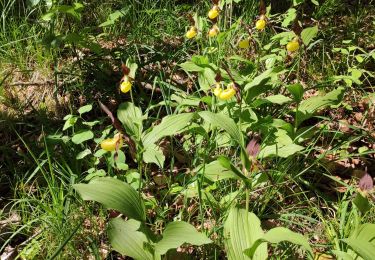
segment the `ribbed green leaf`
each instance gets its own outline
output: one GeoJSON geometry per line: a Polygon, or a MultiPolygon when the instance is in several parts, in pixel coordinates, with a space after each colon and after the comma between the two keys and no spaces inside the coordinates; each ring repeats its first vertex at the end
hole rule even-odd
{"type": "Polygon", "coordinates": [[[292,94],[295,101],[299,103],[302,100],[303,96],[304,90],[303,86],[299,83],[295,83],[297,84],[288,85],[287,87],[288,91],[292,94]]]}
{"type": "Polygon", "coordinates": [[[73,186],[80,194],[84,200],[92,200],[101,203],[105,207],[109,209],[114,209],[119,211],[125,215],[131,218],[142,221],[146,220],[144,204],[142,200],[137,191],[133,189],[130,185],[119,180],[110,177],[94,178],[89,184],[77,184],[73,186]]]}
{"type": "Polygon", "coordinates": [[[290,98],[280,94],[278,95],[274,95],[266,97],[265,100],[266,100],[272,103],[281,105],[285,103],[287,103],[293,100],[290,99],[290,98]]]}
{"type": "Polygon", "coordinates": [[[318,96],[312,97],[306,100],[302,101],[298,109],[298,113],[297,111],[296,116],[297,124],[299,125],[305,120],[313,116],[313,115],[317,110],[325,107],[329,105],[333,105],[338,104],[341,100],[343,96],[345,89],[341,87],[338,88],[328,93],[324,96],[318,96]]]}
{"type": "Polygon", "coordinates": [[[172,115],[171,115],[164,117],[160,124],[154,127],[151,132],[147,133],[142,139],[144,147],[147,148],[147,146],[152,145],[157,141],[163,137],[173,135],[177,133],[179,133],[187,129],[189,125],[195,114],[193,113],[182,113],[184,114],[172,115]]]}
{"type": "Polygon", "coordinates": [[[251,186],[250,180],[235,166],[233,165],[227,157],[223,156],[219,156],[218,159],[219,163],[225,168],[231,171],[237,178],[242,180],[248,187],[251,186]]]}
{"type": "Polygon", "coordinates": [[[242,147],[244,147],[244,141],[243,136],[240,130],[234,121],[234,120],[227,116],[223,114],[214,113],[209,111],[204,111],[199,113],[199,114],[203,119],[211,124],[215,127],[218,127],[223,129],[242,147]]]}
{"type": "Polygon", "coordinates": [[[293,143],[285,145],[275,145],[277,144],[267,146],[262,149],[259,155],[259,158],[264,158],[268,157],[277,156],[282,158],[286,158],[296,153],[305,149],[304,147],[293,143]]]}
{"type": "Polygon", "coordinates": [[[238,177],[230,170],[222,166],[219,161],[213,161],[212,163],[206,164],[204,168],[203,167],[199,167],[198,171],[203,174],[204,172],[204,177],[205,177],[212,181],[216,181],[226,179],[232,178],[237,179],[238,177]]]}
{"type": "Polygon", "coordinates": [[[126,131],[129,135],[134,136],[138,139],[140,138],[143,129],[142,122],[143,121],[141,108],[135,107],[133,103],[129,102],[123,102],[119,107],[117,113],[118,118],[123,125],[126,131]]]}
{"type": "Polygon", "coordinates": [[[354,258],[349,254],[345,252],[337,250],[332,250],[332,254],[333,252],[337,257],[337,259],[344,260],[354,260],[354,258]]]}
{"type": "Polygon", "coordinates": [[[375,245],[366,240],[359,237],[356,238],[352,237],[351,238],[343,239],[343,241],[347,243],[355,252],[365,260],[374,260],[375,258],[375,245]]]}
{"type": "Polygon", "coordinates": [[[362,225],[361,225],[358,231],[358,238],[363,239],[367,241],[372,241],[372,242],[375,246],[375,224],[370,223],[366,223],[362,225]]]}
{"type": "Polygon", "coordinates": [[[261,238],[250,248],[244,251],[248,256],[252,257],[253,253],[256,252],[258,246],[262,245],[265,242],[267,242],[275,244],[285,241],[298,245],[302,246],[310,255],[311,256],[313,256],[313,253],[308,241],[304,236],[298,233],[296,233],[286,228],[282,227],[277,227],[270,230],[261,238]]]}
{"type": "Polygon", "coordinates": [[[155,145],[149,145],[145,150],[143,153],[143,161],[146,163],[154,163],[160,167],[162,168],[164,164],[165,158],[164,154],[160,151],[159,147],[158,147],[155,145]]]}
{"type": "Polygon", "coordinates": [[[122,254],[133,258],[137,260],[154,260],[153,255],[150,251],[150,247],[146,247],[150,242],[147,237],[143,232],[139,231],[142,223],[133,219],[126,221],[120,218],[116,218],[109,221],[108,231],[107,229],[109,240],[114,250],[122,254]]]}
{"type": "Polygon", "coordinates": [[[178,247],[185,243],[189,243],[190,244],[199,246],[200,245],[211,243],[212,241],[203,234],[198,232],[193,226],[188,223],[181,221],[178,221],[169,223],[163,233],[163,237],[155,246],[155,252],[162,255],[166,253],[169,249],[173,249],[178,247]]]}
{"type": "Polygon", "coordinates": [[[312,27],[309,27],[302,30],[301,34],[301,38],[303,42],[306,46],[315,38],[318,32],[318,27],[316,26],[312,27]]]}
{"type": "Polygon", "coordinates": [[[263,232],[260,225],[260,221],[256,215],[245,210],[234,207],[230,211],[227,219],[224,225],[224,231],[225,245],[227,256],[229,260],[260,260],[267,259],[267,245],[264,243],[257,248],[253,258],[251,258],[244,254],[244,250],[252,246],[257,240],[263,236],[263,232]]]}

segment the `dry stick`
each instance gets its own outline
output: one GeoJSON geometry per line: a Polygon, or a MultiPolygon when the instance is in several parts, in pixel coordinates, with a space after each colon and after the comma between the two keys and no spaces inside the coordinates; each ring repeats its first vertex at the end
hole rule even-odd
{"type": "Polygon", "coordinates": [[[38,82],[15,82],[11,84],[7,85],[10,86],[36,86],[51,85],[55,83],[52,81],[40,81],[38,82]]]}

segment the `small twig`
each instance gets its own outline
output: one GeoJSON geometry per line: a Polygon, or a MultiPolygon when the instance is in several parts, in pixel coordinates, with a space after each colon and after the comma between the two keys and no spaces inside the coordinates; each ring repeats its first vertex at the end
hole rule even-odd
{"type": "Polygon", "coordinates": [[[48,85],[52,85],[55,83],[52,81],[41,81],[37,82],[15,82],[11,84],[7,85],[10,86],[33,86],[31,85],[38,86],[48,85]]]}

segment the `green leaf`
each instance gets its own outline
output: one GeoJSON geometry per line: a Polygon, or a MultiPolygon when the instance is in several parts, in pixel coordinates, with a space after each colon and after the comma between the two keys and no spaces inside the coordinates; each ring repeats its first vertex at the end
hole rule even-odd
{"type": "Polygon", "coordinates": [[[252,213],[248,212],[244,209],[240,209],[234,206],[230,211],[227,219],[224,225],[224,239],[225,247],[227,254],[227,258],[230,260],[262,260],[267,259],[268,255],[267,250],[267,245],[264,243],[255,250],[254,256],[252,259],[243,253],[245,249],[252,247],[255,242],[263,236],[263,232],[260,225],[260,221],[256,215],[252,213]]]}
{"type": "Polygon", "coordinates": [[[202,72],[204,71],[204,67],[198,65],[191,61],[187,61],[179,65],[184,71],[189,72],[202,72]]]}
{"type": "Polygon", "coordinates": [[[88,155],[91,154],[91,150],[87,148],[87,149],[84,150],[77,154],[76,159],[78,160],[82,159],[88,155]]]}
{"type": "Polygon", "coordinates": [[[336,250],[332,250],[332,253],[336,255],[337,257],[337,259],[344,260],[354,260],[354,258],[348,253],[342,251],[336,250]]]}
{"type": "Polygon", "coordinates": [[[371,260],[375,259],[375,245],[366,240],[359,237],[350,237],[352,238],[343,239],[343,241],[347,243],[355,252],[365,260],[371,260]]]}
{"type": "Polygon", "coordinates": [[[318,27],[316,26],[312,27],[306,28],[301,32],[301,38],[303,42],[307,47],[311,41],[317,36],[318,31],[318,27]]]}
{"type": "Polygon", "coordinates": [[[246,185],[249,186],[251,185],[250,181],[237,167],[233,165],[227,157],[223,156],[219,156],[217,160],[218,160],[221,165],[222,166],[227,169],[233,172],[239,179],[243,180],[246,185]]]}
{"type": "Polygon", "coordinates": [[[85,181],[88,181],[94,178],[98,177],[102,177],[106,176],[106,172],[102,169],[99,170],[90,172],[89,173],[85,178],[85,181]]]}
{"type": "Polygon", "coordinates": [[[107,230],[110,243],[112,245],[113,249],[122,254],[133,258],[137,260],[154,260],[153,254],[150,251],[150,247],[146,247],[150,242],[145,233],[139,231],[141,228],[141,222],[133,219],[126,221],[120,218],[115,218],[109,221],[109,225],[107,230]]]}
{"type": "Polygon", "coordinates": [[[140,197],[138,192],[129,185],[117,179],[109,177],[103,177],[94,179],[88,184],[78,184],[72,185],[80,194],[84,200],[92,200],[101,203],[105,207],[109,209],[114,209],[119,211],[125,215],[131,218],[142,221],[146,219],[144,206],[143,201],[140,197]]]}
{"type": "Polygon", "coordinates": [[[204,111],[199,113],[199,114],[203,119],[211,124],[215,127],[218,127],[224,129],[233,139],[235,141],[242,147],[244,147],[244,141],[243,136],[240,130],[234,121],[229,117],[223,114],[215,113],[208,111],[204,111]]]}
{"type": "MultiPolygon", "coordinates": [[[[369,202],[367,197],[362,196],[362,195],[359,191],[356,196],[353,200],[353,202],[357,208],[361,211],[362,214],[364,214],[369,210],[371,209],[371,206],[369,202]]],[[[375,232],[374,235],[375,237],[375,232]]]]}
{"type": "Polygon", "coordinates": [[[305,120],[313,116],[313,115],[317,110],[325,107],[329,105],[334,105],[338,104],[341,100],[343,96],[345,90],[342,86],[328,93],[324,96],[315,96],[301,102],[301,103],[296,114],[297,126],[299,125],[305,120]]]}
{"type": "Polygon", "coordinates": [[[375,235],[375,224],[371,223],[366,223],[361,225],[358,231],[358,233],[357,237],[364,240],[368,241],[372,241],[370,242],[375,245],[375,239],[374,241],[375,235]]]}
{"type": "Polygon", "coordinates": [[[296,6],[304,2],[306,0],[293,0],[293,6],[296,6]]]}
{"type": "Polygon", "coordinates": [[[292,95],[295,101],[298,103],[302,100],[304,92],[303,86],[301,84],[297,83],[296,84],[288,85],[287,88],[288,90],[292,95]]]}
{"type": "Polygon", "coordinates": [[[201,90],[208,90],[210,89],[212,85],[214,85],[216,81],[215,80],[216,73],[210,68],[206,68],[202,71],[204,72],[199,72],[198,76],[198,80],[199,84],[201,90]]]}
{"type": "Polygon", "coordinates": [[[132,63],[130,58],[126,60],[126,64],[130,71],[129,74],[130,77],[134,79],[136,78],[136,72],[138,68],[138,64],[133,62],[132,63]]]}
{"type": "Polygon", "coordinates": [[[293,143],[287,145],[279,146],[276,144],[267,146],[262,149],[259,155],[259,158],[264,158],[268,157],[277,156],[282,158],[286,158],[296,153],[305,149],[304,147],[293,143]]]}
{"type": "Polygon", "coordinates": [[[181,132],[187,130],[189,125],[191,121],[194,117],[196,113],[181,113],[183,114],[171,115],[164,117],[160,124],[154,127],[152,131],[143,136],[142,140],[145,148],[147,149],[148,146],[153,145],[157,141],[163,137],[173,135],[181,132]]]}
{"type": "Polygon", "coordinates": [[[209,60],[207,56],[203,55],[194,55],[193,57],[192,55],[191,61],[200,66],[205,66],[209,65],[209,60]]]}
{"type": "Polygon", "coordinates": [[[304,236],[298,233],[296,233],[286,228],[282,227],[277,227],[270,230],[261,238],[250,248],[245,251],[245,252],[248,256],[252,257],[254,253],[259,245],[263,244],[263,242],[267,242],[275,244],[285,241],[298,245],[302,246],[310,255],[312,258],[313,254],[313,253],[308,241],[304,236]]]}
{"type": "Polygon", "coordinates": [[[145,150],[143,153],[143,161],[146,163],[154,163],[160,167],[161,169],[164,165],[165,157],[158,146],[154,145],[149,145],[145,150]]]}
{"type": "Polygon", "coordinates": [[[290,98],[280,94],[279,95],[275,95],[266,97],[265,100],[266,100],[274,104],[278,104],[280,105],[290,102],[291,100],[290,98]]]}
{"type": "Polygon", "coordinates": [[[95,136],[91,130],[81,130],[72,137],[72,142],[76,144],[81,144],[81,143],[91,139],[95,136]]]}
{"type": "Polygon", "coordinates": [[[230,170],[225,167],[222,166],[220,162],[217,160],[205,165],[204,168],[201,165],[197,171],[202,174],[204,174],[204,178],[205,177],[212,181],[217,181],[225,179],[233,178],[238,179],[238,177],[230,170]]]}
{"type": "Polygon", "coordinates": [[[88,112],[92,110],[92,106],[93,105],[89,104],[87,105],[86,105],[78,109],[79,114],[81,115],[88,112]]]}
{"type": "Polygon", "coordinates": [[[245,85],[244,90],[245,91],[247,91],[254,87],[259,85],[263,85],[267,83],[275,73],[275,69],[268,69],[253,79],[252,82],[249,83],[245,85]]]}
{"type": "Polygon", "coordinates": [[[129,102],[125,102],[121,104],[120,105],[117,112],[117,116],[120,121],[123,125],[126,131],[130,136],[134,136],[136,140],[140,140],[139,139],[143,130],[143,124],[142,126],[143,118],[143,117],[141,109],[135,106],[133,103],[129,102]]]}
{"type": "Polygon", "coordinates": [[[276,156],[283,158],[286,158],[304,149],[304,147],[293,143],[293,141],[288,134],[287,130],[286,130],[280,127],[284,127],[288,128],[287,124],[285,125],[286,122],[284,122],[284,125],[277,125],[283,122],[278,120],[274,120],[274,125],[279,127],[275,133],[275,138],[274,143],[272,143],[262,148],[261,152],[260,150],[259,158],[263,158],[267,157],[276,156]]]}
{"type": "Polygon", "coordinates": [[[124,8],[120,10],[118,10],[112,13],[108,16],[107,20],[99,25],[99,27],[106,27],[112,25],[114,25],[119,19],[120,18],[124,16],[127,12],[129,8],[124,8]]]}
{"type": "Polygon", "coordinates": [[[64,120],[66,120],[63,127],[63,131],[64,131],[75,125],[78,119],[78,117],[72,115],[68,115],[64,117],[64,120]]]}
{"type": "Polygon", "coordinates": [[[181,221],[175,221],[177,222],[172,222],[167,225],[162,235],[163,237],[157,244],[156,242],[155,249],[156,253],[161,255],[167,253],[168,250],[176,248],[186,243],[199,246],[200,245],[211,243],[212,241],[203,234],[198,232],[193,226],[188,223],[181,221]]]}
{"type": "Polygon", "coordinates": [[[284,27],[288,27],[295,19],[297,15],[297,13],[295,8],[290,8],[285,15],[285,17],[282,23],[283,28],[284,27]]]}
{"type": "Polygon", "coordinates": [[[279,41],[280,45],[285,45],[294,38],[296,37],[296,36],[295,32],[291,31],[286,31],[288,32],[282,32],[275,35],[270,39],[273,41],[279,41]]]}

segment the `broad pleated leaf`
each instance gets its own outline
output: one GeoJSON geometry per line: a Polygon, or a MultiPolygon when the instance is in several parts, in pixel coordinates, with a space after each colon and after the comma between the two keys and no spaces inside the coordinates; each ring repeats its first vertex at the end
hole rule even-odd
{"type": "Polygon", "coordinates": [[[150,247],[147,247],[150,242],[145,234],[139,230],[141,226],[141,222],[133,219],[126,221],[120,218],[115,218],[110,221],[109,225],[107,230],[110,243],[112,245],[113,249],[122,254],[133,258],[137,260],[154,260],[153,255],[150,251],[150,247]]]}
{"type": "Polygon", "coordinates": [[[251,184],[249,178],[244,175],[239,169],[230,162],[229,158],[228,158],[224,156],[219,156],[218,159],[219,163],[225,168],[231,171],[237,178],[242,180],[247,186],[251,186],[251,184]]]}
{"type": "Polygon", "coordinates": [[[315,96],[301,102],[300,106],[298,107],[298,111],[296,114],[297,125],[299,125],[305,120],[313,116],[313,115],[317,110],[325,107],[329,105],[333,105],[338,104],[341,100],[343,96],[345,89],[341,87],[338,88],[328,93],[324,96],[315,96]]]}
{"type": "Polygon", "coordinates": [[[362,225],[361,225],[358,231],[358,238],[359,238],[363,239],[367,241],[372,241],[371,244],[372,242],[375,246],[375,224],[370,223],[366,223],[362,225]]]}
{"type": "Polygon", "coordinates": [[[133,218],[137,220],[144,221],[146,217],[145,216],[145,211],[144,204],[137,191],[133,189],[130,185],[119,180],[109,177],[104,177],[102,178],[96,178],[92,180],[89,184],[77,184],[73,186],[80,194],[84,200],[92,200],[101,203],[105,207],[109,209],[114,209],[119,211],[128,217],[133,218]]]}
{"type": "Polygon", "coordinates": [[[233,139],[235,141],[242,147],[244,147],[244,143],[243,136],[240,130],[234,121],[234,120],[227,116],[227,115],[215,113],[208,111],[204,111],[199,113],[199,114],[203,119],[211,124],[215,127],[217,127],[225,130],[233,139]]]}
{"type": "Polygon", "coordinates": [[[304,147],[293,143],[286,145],[276,145],[276,144],[264,147],[261,151],[259,155],[259,158],[264,158],[268,157],[277,156],[282,158],[286,158],[296,153],[305,149],[304,147]]]}
{"type": "Polygon", "coordinates": [[[332,253],[336,255],[337,257],[337,259],[344,260],[354,260],[354,258],[349,254],[345,252],[337,250],[332,250],[332,253]]]}
{"type": "Polygon", "coordinates": [[[173,135],[181,132],[188,129],[188,127],[195,114],[193,113],[182,113],[184,114],[172,115],[164,117],[160,124],[154,127],[151,132],[147,133],[142,139],[144,147],[147,148],[147,146],[152,145],[157,141],[163,137],[173,135]]]}
{"type": "Polygon", "coordinates": [[[164,165],[165,158],[164,154],[160,151],[159,147],[155,145],[149,145],[145,150],[143,153],[143,161],[146,163],[154,163],[160,167],[162,168],[164,165]]]}
{"type": "Polygon", "coordinates": [[[307,239],[302,235],[298,233],[296,233],[286,228],[282,227],[277,227],[270,230],[261,238],[250,248],[245,251],[246,254],[251,257],[257,249],[257,247],[267,242],[275,244],[285,241],[298,245],[302,246],[311,256],[313,255],[312,250],[307,239]]]}
{"type": "Polygon", "coordinates": [[[254,87],[258,86],[259,85],[263,85],[267,83],[275,73],[275,69],[268,69],[259,75],[254,78],[251,82],[245,85],[244,90],[245,91],[247,91],[254,87]]]}
{"type": "Polygon", "coordinates": [[[297,84],[288,85],[287,87],[288,91],[292,94],[295,101],[299,103],[302,100],[304,92],[304,88],[303,87],[300,83],[295,83],[297,84]]]}
{"type": "Polygon", "coordinates": [[[343,239],[343,241],[347,243],[355,252],[365,260],[374,260],[375,258],[375,245],[364,239],[358,237],[356,238],[352,237],[352,238],[343,239]]]}
{"type": "Polygon", "coordinates": [[[263,236],[263,232],[260,225],[260,221],[256,215],[245,210],[234,207],[230,211],[227,219],[224,225],[224,233],[225,245],[227,256],[229,260],[262,260],[267,259],[267,245],[264,243],[259,246],[256,250],[253,259],[243,253],[245,249],[250,248],[257,240],[263,236]]]}
{"type": "Polygon", "coordinates": [[[138,139],[140,138],[143,128],[142,123],[143,118],[142,117],[142,112],[140,108],[136,107],[133,103],[129,102],[123,102],[119,107],[117,113],[118,118],[123,125],[128,135],[135,136],[137,140],[138,139]]]}
{"type": "Polygon", "coordinates": [[[290,99],[290,98],[280,94],[278,95],[274,95],[266,97],[265,100],[266,100],[272,103],[281,105],[285,103],[287,103],[293,100],[290,99]]]}
{"type": "Polygon", "coordinates": [[[365,260],[370,259],[375,259],[375,224],[369,223],[365,223],[358,228],[349,238],[342,240],[345,242],[352,248],[348,250],[349,254],[353,256],[354,259],[358,258],[358,255],[365,259],[365,260]]]}
{"type": "Polygon", "coordinates": [[[162,235],[163,237],[155,246],[156,253],[161,254],[165,254],[169,249],[173,249],[178,247],[185,243],[197,246],[213,242],[203,234],[198,232],[193,226],[188,223],[181,221],[175,221],[177,222],[172,222],[168,224],[162,235]]]}
{"type": "Polygon", "coordinates": [[[202,173],[207,178],[212,181],[215,181],[232,178],[237,179],[239,178],[230,170],[222,166],[219,161],[213,161],[212,163],[206,164],[204,168],[203,167],[199,167],[198,172],[202,173]]]}

